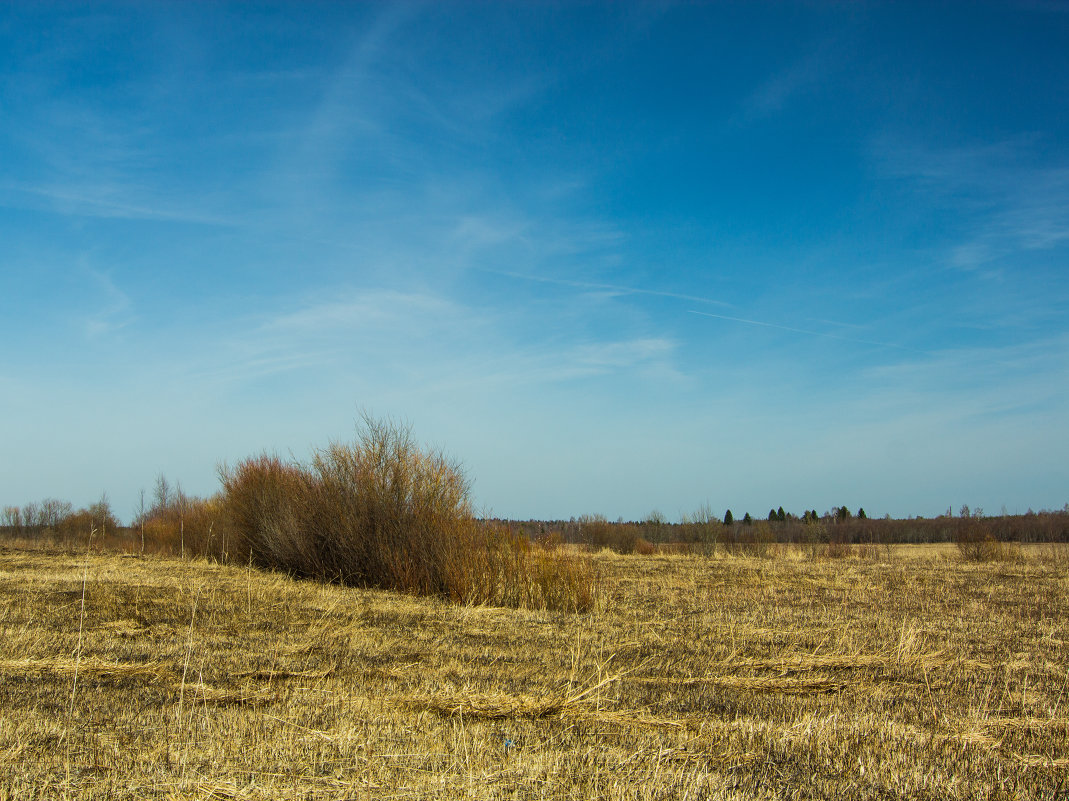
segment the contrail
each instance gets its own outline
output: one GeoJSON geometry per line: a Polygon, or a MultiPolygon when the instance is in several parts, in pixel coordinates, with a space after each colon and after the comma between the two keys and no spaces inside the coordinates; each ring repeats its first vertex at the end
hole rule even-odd
{"type": "Polygon", "coordinates": [[[628,294],[646,295],[679,299],[719,306],[731,306],[729,303],[704,297],[664,291],[639,288],[610,284],[579,281],[546,277],[493,269],[481,268],[486,272],[522,280],[567,286],[583,289],[595,289],[606,290],[628,294]]]}
{"type": "MultiPolygon", "coordinates": [[[[731,306],[727,302],[686,294],[608,284],[544,277],[502,270],[487,269],[483,268],[483,271],[517,279],[573,287],[583,289],[598,289],[638,295],[647,295],[693,301],[720,306],[731,306]]],[[[899,350],[926,355],[931,355],[926,351],[891,343],[875,341],[792,327],[773,323],[693,310],[687,310],[692,314],[812,336],[899,350]]]]}
{"type": "Polygon", "coordinates": [[[692,314],[741,323],[808,335],[833,339],[861,344],[890,348],[928,355],[927,352],[892,343],[876,341],[844,336],[830,333],[814,331],[781,325],[757,320],[753,320],[693,310],[687,310],[692,314]]]}

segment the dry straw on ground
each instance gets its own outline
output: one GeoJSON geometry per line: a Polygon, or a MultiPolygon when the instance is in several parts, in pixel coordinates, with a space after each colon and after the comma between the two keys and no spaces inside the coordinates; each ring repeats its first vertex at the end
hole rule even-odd
{"type": "Polygon", "coordinates": [[[0,562],[0,799],[674,798],[1063,798],[1069,790],[1069,588],[1065,555],[1028,550],[1013,563],[966,563],[937,549],[902,548],[866,560],[814,560],[782,551],[776,558],[598,555],[605,592],[598,608],[584,614],[471,606],[377,590],[351,589],[203,562],[4,551],[0,562]]]}

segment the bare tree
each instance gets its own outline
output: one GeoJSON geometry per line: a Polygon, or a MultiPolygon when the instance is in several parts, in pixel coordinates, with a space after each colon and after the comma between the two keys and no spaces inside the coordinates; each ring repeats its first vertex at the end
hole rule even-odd
{"type": "Polygon", "coordinates": [[[18,506],[6,506],[3,511],[3,526],[13,529],[13,533],[21,533],[23,524],[22,511],[18,506]]]}
{"type": "Polygon", "coordinates": [[[40,525],[40,510],[37,503],[31,502],[25,505],[22,510],[22,516],[25,528],[32,530],[40,525]]]}
{"type": "Polygon", "coordinates": [[[52,498],[41,500],[39,507],[39,524],[43,527],[57,530],[66,518],[70,516],[73,511],[73,507],[70,502],[52,498]]]}
{"type": "Polygon", "coordinates": [[[99,500],[90,506],[89,510],[92,520],[94,526],[99,525],[100,535],[104,536],[109,525],[114,529],[118,529],[118,522],[111,508],[110,501],[106,492],[103,492],[99,500]]]}
{"type": "Polygon", "coordinates": [[[166,511],[170,505],[172,500],[172,491],[166,478],[162,472],[157,475],[153,493],[153,505],[151,511],[158,514],[166,511]]]}
{"type": "Polygon", "coordinates": [[[188,499],[182,490],[180,482],[177,482],[173,495],[173,502],[178,512],[179,517],[180,539],[180,550],[181,556],[184,560],[184,518],[188,503],[188,499]]]}
{"type": "Polygon", "coordinates": [[[141,541],[141,556],[143,557],[144,553],[145,543],[144,529],[147,512],[145,499],[146,497],[145,488],[139,489],[139,503],[137,509],[137,519],[140,527],[141,541]]]}

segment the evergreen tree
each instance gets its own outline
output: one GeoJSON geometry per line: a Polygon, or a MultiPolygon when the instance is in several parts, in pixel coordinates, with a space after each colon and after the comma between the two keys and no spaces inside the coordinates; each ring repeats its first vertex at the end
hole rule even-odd
{"type": "Polygon", "coordinates": [[[753,520],[749,512],[746,512],[742,521],[744,525],[752,525],[753,520]]]}
{"type": "Polygon", "coordinates": [[[777,518],[779,522],[786,522],[787,516],[782,506],[780,506],[777,511],[777,518]]]}
{"type": "Polygon", "coordinates": [[[858,519],[863,519],[861,520],[867,519],[867,516],[863,507],[860,507],[857,514],[858,519]]]}
{"type": "Polygon", "coordinates": [[[731,525],[734,523],[734,519],[732,513],[730,509],[728,509],[725,514],[724,521],[724,525],[731,525]]]}

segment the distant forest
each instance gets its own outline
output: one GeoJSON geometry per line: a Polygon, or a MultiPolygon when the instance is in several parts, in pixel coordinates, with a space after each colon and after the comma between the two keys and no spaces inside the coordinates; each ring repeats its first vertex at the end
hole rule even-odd
{"type": "MultiPolygon", "coordinates": [[[[992,516],[966,506],[937,517],[869,518],[863,508],[836,507],[822,514],[810,509],[797,516],[778,507],[759,519],[746,512],[740,518],[728,510],[719,518],[706,507],[673,523],[655,511],[640,521],[610,521],[598,514],[563,520],[530,520],[486,519],[479,522],[548,547],[566,543],[596,549],[606,548],[622,553],[682,550],[711,553],[717,550],[755,552],[777,544],[814,545],[875,545],[989,542],[1020,543],[1069,543],[1069,503],[1063,509],[992,516]]],[[[205,556],[226,559],[232,552],[226,502],[220,494],[207,499],[187,495],[161,477],[128,526],[115,516],[106,495],[86,508],[75,509],[70,502],[53,499],[0,509],[0,537],[10,542],[17,540],[27,545],[83,546],[88,541],[98,547],[132,551],[205,556]]]]}
{"type": "Polygon", "coordinates": [[[775,544],[815,544],[868,545],[946,543],[986,539],[1017,543],[1069,542],[1069,507],[1069,503],[1061,510],[1029,511],[1025,514],[989,516],[963,506],[956,515],[950,512],[934,518],[914,517],[903,519],[869,518],[861,507],[853,514],[845,505],[819,515],[816,511],[806,511],[801,516],[787,513],[780,507],[763,518],[755,518],[746,512],[739,520],[728,510],[722,519],[701,511],[673,524],[656,513],[641,521],[609,521],[601,516],[588,516],[567,520],[545,521],[498,521],[533,540],[558,538],[563,542],[610,548],[623,552],[642,547],[643,542],[657,545],[676,544],[710,548],[775,544]]]}

